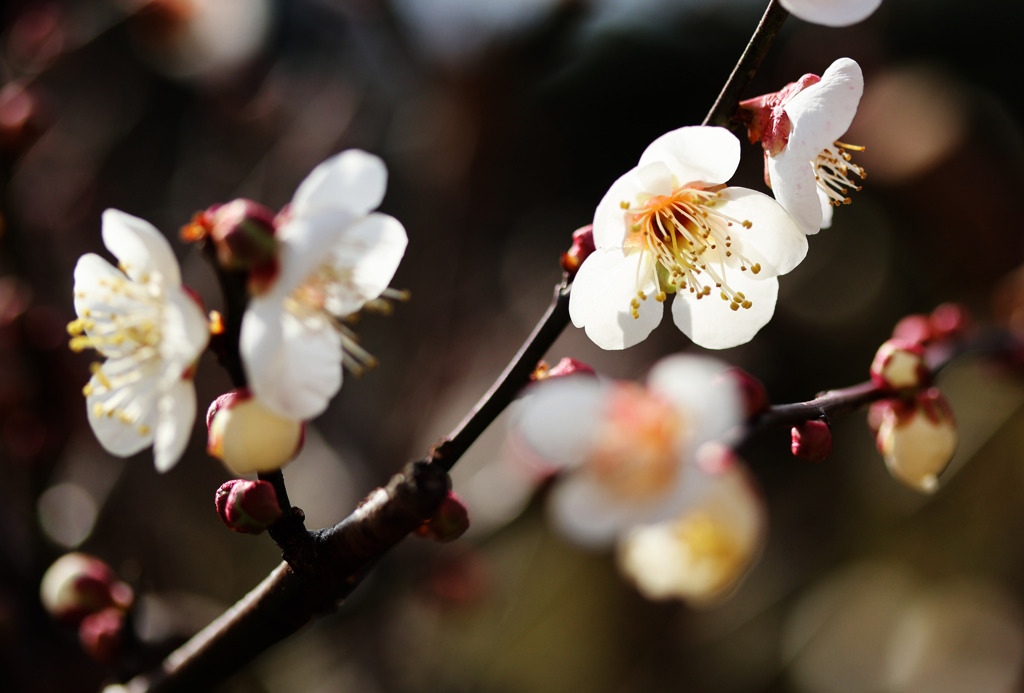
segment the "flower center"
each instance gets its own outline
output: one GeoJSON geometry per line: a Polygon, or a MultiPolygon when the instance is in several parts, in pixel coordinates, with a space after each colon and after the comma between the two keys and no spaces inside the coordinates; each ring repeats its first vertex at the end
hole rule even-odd
{"type": "MultiPolygon", "coordinates": [[[[715,209],[720,202],[722,185],[706,189],[698,184],[678,188],[668,195],[650,197],[632,212],[631,232],[624,245],[638,247],[652,255],[657,264],[655,275],[658,290],[654,298],[660,302],[665,300],[667,294],[686,288],[698,300],[710,295],[713,289],[718,291],[721,299],[727,301],[732,310],[749,309],[752,303],[743,293],[730,288],[726,280],[727,269],[756,274],[761,270],[760,264],[751,261],[736,250],[729,230],[735,223],[749,229],[753,224],[748,220],[737,220],[715,209]]],[[[642,290],[638,290],[637,295],[631,302],[632,317],[639,318],[639,302],[648,298],[642,290]]],[[[629,202],[622,202],[623,209],[631,209],[629,202]]]]}
{"type": "Polygon", "coordinates": [[[673,533],[681,549],[680,557],[689,568],[688,573],[695,586],[699,585],[701,593],[712,593],[722,588],[737,574],[742,555],[736,538],[722,524],[705,511],[695,510],[672,524],[673,533]]]}
{"type": "Polygon", "coordinates": [[[681,469],[680,442],[688,432],[686,422],[675,407],[637,385],[629,383],[616,384],[608,397],[598,442],[585,464],[596,480],[612,494],[625,497],[634,502],[652,499],[662,495],[671,488],[681,469]]]}
{"type": "Polygon", "coordinates": [[[836,141],[830,146],[825,148],[812,163],[817,184],[827,197],[830,205],[850,204],[851,200],[848,196],[850,187],[858,191],[863,187],[853,183],[850,178],[851,173],[862,181],[866,179],[866,171],[860,166],[852,163],[849,151],[863,151],[865,147],[848,144],[836,141]]]}
{"type": "Polygon", "coordinates": [[[357,333],[347,324],[356,320],[360,311],[364,310],[387,314],[391,312],[392,307],[389,300],[409,300],[408,292],[387,288],[379,297],[366,301],[359,299],[356,306],[354,299],[359,296],[359,290],[354,283],[351,269],[339,266],[330,258],[315,269],[285,300],[285,308],[303,323],[325,322],[338,333],[341,341],[343,365],[357,376],[378,365],[378,360],[371,354],[359,345],[357,333]]]}

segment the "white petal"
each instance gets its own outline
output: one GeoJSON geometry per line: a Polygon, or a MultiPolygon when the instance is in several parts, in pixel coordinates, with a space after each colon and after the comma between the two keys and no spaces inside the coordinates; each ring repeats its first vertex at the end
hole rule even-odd
{"type": "Polygon", "coordinates": [[[773,193],[777,201],[797,220],[804,234],[816,234],[822,226],[822,208],[819,199],[819,191],[811,160],[798,151],[786,149],[775,156],[766,156],[766,164],[773,193]]]}
{"type": "Polygon", "coordinates": [[[332,250],[335,267],[342,275],[350,273],[350,279],[341,286],[341,293],[329,296],[326,308],[335,315],[343,316],[359,310],[366,301],[376,298],[388,287],[404,255],[408,241],[404,227],[399,221],[389,215],[373,213],[347,228],[332,250]]]}
{"type": "Polygon", "coordinates": [[[566,536],[577,543],[592,547],[609,546],[623,530],[634,523],[629,507],[622,505],[584,475],[570,475],[558,483],[552,491],[548,507],[553,525],[566,536]]]}
{"type": "MultiPolygon", "coordinates": [[[[94,391],[86,397],[88,419],[94,433],[104,449],[116,456],[126,457],[136,453],[152,444],[157,416],[155,404],[158,395],[156,374],[151,374],[136,381],[112,390],[96,387],[97,377],[93,377],[94,391]],[[123,421],[116,415],[96,414],[96,407],[101,406],[106,410],[110,404],[115,409],[129,409],[138,417],[131,423],[123,421]],[[140,433],[140,426],[144,427],[145,433],[140,433]]],[[[101,367],[101,374],[108,380],[113,380],[113,373],[121,365],[109,359],[101,367]]]]}
{"type": "Polygon", "coordinates": [[[320,210],[317,214],[306,217],[294,216],[278,230],[278,238],[281,244],[279,250],[279,273],[270,293],[282,298],[304,283],[311,273],[328,259],[331,248],[337,244],[339,239],[357,218],[347,209],[320,210]]]}
{"type": "MultiPolygon", "coordinates": [[[[721,191],[721,204],[716,207],[717,211],[734,219],[751,221],[750,229],[736,223],[730,229],[734,255],[743,254],[750,262],[762,264],[757,277],[769,277],[788,273],[803,260],[807,253],[808,243],[802,228],[780,203],[761,193],[743,188],[730,187],[721,191]]],[[[740,273],[734,270],[726,276],[729,282],[740,273]]],[[[817,204],[816,195],[812,200],[817,204]]]]}
{"type": "Polygon", "coordinates": [[[643,188],[648,194],[655,196],[663,196],[671,194],[673,190],[673,172],[664,161],[654,161],[645,165],[641,165],[634,169],[643,188]]]}
{"type": "Polygon", "coordinates": [[[190,379],[178,379],[161,397],[157,405],[158,417],[154,440],[154,463],[157,471],[163,473],[175,466],[183,454],[191,436],[197,408],[195,387],[190,379]]]}
{"type": "Polygon", "coordinates": [[[164,309],[160,351],[161,357],[167,362],[186,367],[190,365],[199,357],[209,341],[209,324],[202,310],[191,295],[181,290],[174,289],[167,292],[164,309]]]}
{"type": "Polygon", "coordinates": [[[828,26],[845,26],[857,23],[865,19],[873,13],[880,4],[882,0],[780,0],[782,6],[794,15],[805,21],[828,26]]]}
{"type": "Polygon", "coordinates": [[[601,421],[599,415],[604,406],[603,387],[596,378],[580,377],[569,377],[536,384],[530,389],[516,410],[513,429],[521,438],[530,454],[539,456],[549,466],[561,468],[579,466],[590,452],[601,421]]]}
{"type": "Polygon", "coordinates": [[[584,328],[589,338],[602,349],[623,349],[643,341],[660,322],[663,314],[663,306],[654,299],[655,287],[653,266],[645,259],[649,254],[636,251],[624,256],[619,249],[596,250],[584,261],[574,280],[569,306],[570,316],[575,326],[584,328]],[[639,319],[632,316],[630,303],[639,290],[643,290],[649,298],[639,303],[639,319]]]}
{"type": "Polygon", "coordinates": [[[751,308],[732,311],[729,303],[713,293],[699,300],[693,299],[690,293],[677,294],[673,299],[672,312],[675,323],[694,343],[709,349],[722,349],[734,347],[748,342],[772,317],[777,299],[778,283],[777,278],[751,279],[749,273],[731,272],[728,279],[730,288],[744,293],[752,303],[751,308]]]}
{"type": "Polygon", "coordinates": [[[622,206],[623,202],[633,205],[637,204],[639,195],[647,196],[649,192],[645,187],[637,169],[635,167],[615,181],[603,197],[596,209],[593,224],[593,236],[596,248],[621,248],[625,239],[629,233],[630,215],[622,206]]]}
{"type": "Polygon", "coordinates": [[[297,217],[308,217],[330,210],[344,210],[354,217],[361,216],[378,207],[383,199],[386,190],[387,172],[385,165],[379,157],[361,150],[354,149],[332,156],[314,168],[298,187],[292,200],[291,213],[297,217]]]}
{"type": "Polygon", "coordinates": [[[142,283],[154,282],[166,286],[178,286],[181,282],[179,265],[168,240],[149,222],[116,209],[106,209],[102,216],[102,233],[104,244],[117,258],[124,271],[132,280],[142,283]]]}
{"type": "Polygon", "coordinates": [[[711,184],[726,183],[734,174],[740,159],[740,141],[725,128],[704,126],[688,126],[668,132],[651,143],[640,158],[639,167],[656,162],[665,162],[678,180],[677,185],[700,181],[711,184]]]}
{"type": "Polygon", "coordinates": [[[286,311],[276,302],[261,298],[252,301],[243,318],[240,342],[240,349],[250,386],[254,393],[267,408],[285,417],[300,420],[308,420],[322,413],[341,386],[342,378],[341,363],[342,355],[340,339],[335,329],[319,314],[302,321],[286,311]]]}
{"type": "Polygon", "coordinates": [[[791,121],[792,128],[786,147],[800,153],[810,160],[844,134],[852,123],[863,92],[863,77],[861,69],[853,59],[842,58],[835,61],[826,71],[819,82],[800,91],[784,104],[784,108],[791,121]]]}
{"type": "MultiPolygon", "coordinates": [[[[740,422],[741,403],[740,394],[732,384],[732,380],[718,378],[729,367],[725,363],[713,358],[691,355],[677,355],[662,359],[651,370],[647,379],[649,389],[672,402],[682,413],[684,419],[691,423],[692,446],[718,437],[740,422]]],[[[704,302],[713,298],[709,296],[700,301],[704,302]]]]}

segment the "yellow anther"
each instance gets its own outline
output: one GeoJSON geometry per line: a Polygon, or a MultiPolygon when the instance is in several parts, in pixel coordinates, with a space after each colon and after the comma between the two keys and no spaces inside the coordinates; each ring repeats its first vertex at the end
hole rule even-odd
{"type": "Polygon", "coordinates": [[[629,201],[628,201],[622,200],[624,201],[620,201],[620,208],[625,209],[629,209],[631,205],[629,201]]]}

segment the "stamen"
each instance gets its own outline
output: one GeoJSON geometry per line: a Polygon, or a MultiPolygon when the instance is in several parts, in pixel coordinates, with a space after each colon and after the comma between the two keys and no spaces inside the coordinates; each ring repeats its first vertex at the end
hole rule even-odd
{"type": "Polygon", "coordinates": [[[831,205],[836,206],[843,204],[850,204],[852,201],[848,195],[850,188],[857,191],[861,190],[862,186],[854,184],[851,179],[851,174],[862,181],[866,179],[866,171],[861,167],[852,163],[850,154],[844,150],[857,151],[864,151],[864,147],[835,141],[831,146],[825,148],[813,162],[815,177],[818,186],[826,195],[831,205]]]}

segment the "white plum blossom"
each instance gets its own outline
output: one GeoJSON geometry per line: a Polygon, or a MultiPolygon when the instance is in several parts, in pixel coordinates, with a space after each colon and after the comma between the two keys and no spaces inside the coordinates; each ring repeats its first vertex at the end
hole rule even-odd
{"type": "Polygon", "coordinates": [[[707,443],[697,453],[697,462],[690,473],[690,500],[676,518],[666,522],[635,527],[626,533],[619,542],[617,552],[619,567],[645,597],[652,599],[681,599],[698,606],[710,606],[718,603],[733,593],[760,553],[763,545],[767,520],[764,505],[745,467],[732,451],[718,443],[707,443]]]}
{"type": "Polygon", "coordinates": [[[851,181],[851,174],[863,179],[867,176],[863,168],[852,163],[849,151],[859,151],[864,148],[837,141],[852,123],[863,92],[863,76],[859,65],[853,59],[841,58],[831,64],[821,77],[809,73],[778,92],[745,101],[741,104],[741,112],[746,114],[751,142],[760,141],[764,149],[766,181],[780,204],[799,221],[805,233],[813,234],[832,225],[832,206],[850,203],[849,189],[861,189],[851,181]]]}
{"type": "Polygon", "coordinates": [[[385,293],[408,244],[404,226],[390,215],[372,212],[384,198],[388,174],[380,158],[360,150],[347,150],[320,163],[299,186],[276,234],[279,245],[279,270],[276,277],[265,284],[262,293],[252,298],[242,321],[240,351],[251,390],[268,409],[288,418],[308,420],[322,413],[341,386],[343,362],[355,370],[374,360],[358,346],[350,329],[340,319],[359,311],[364,305],[385,293]]]}
{"type": "Polygon", "coordinates": [[[872,14],[881,5],[881,0],[780,0],[780,4],[793,15],[807,22],[835,27],[851,25],[862,21],[872,14]]]}
{"type": "Polygon", "coordinates": [[[91,427],[106,451],[119,456],[128,456],[153,445],[156,470],[164,472],[176,465],[189,440],[196,413],[196,395],[192,379],[193,367],[209,341],[209,326],[203,311],[193,296],[182,287],[179,265],[166,238],[147,221],[110,208],[102,216],[102,235],[105,246],[118,260],[118,268],[96,254],[83,255],[74,269],[74,305],[78,318],[68,326],[73,351],[93,348],[107,360],[93,365],[93,375],[84,389],[91,427]]]}
{"type": "Polygon", "coordinates": [[[736,137],[724,128],[696,126],[677,129],[658,138],[644,152],[637,166],[615,181],[594,212],[593,235],[596,250],[586,258],[574,279],[569,308],[574,326],[583,327],[592,341],[603,349],[622,349],[643,341],[661,321],[664,301],[673,293],[672,312],[675,325],[697,344],[715,350],[747,343],[773,315],[778,291],[777,276],[791,271],[805,256],[808,244],[796,221],[772,198],[748,189],[724,186],[740,162],[740,144],[736,137]]]}
{"type": "Polygon", "coordinates": [[[693,487],[695,452],[700,445],[723,435],[741,420],[742,401],[732,380],[720,377],[726,366],[704,357],[676,356],[661,360],[650,372],[645,387],[631,382],[570,377],[539,383],[520,405],[510,442],[515,454],[533,468],[544,465],[561,475],[551,494],[549,506],[554,524],[573,541],[592,546],[609,545],[626,530],[639,524],[652,524],[676,518],[701,487],[693,487]]]}

